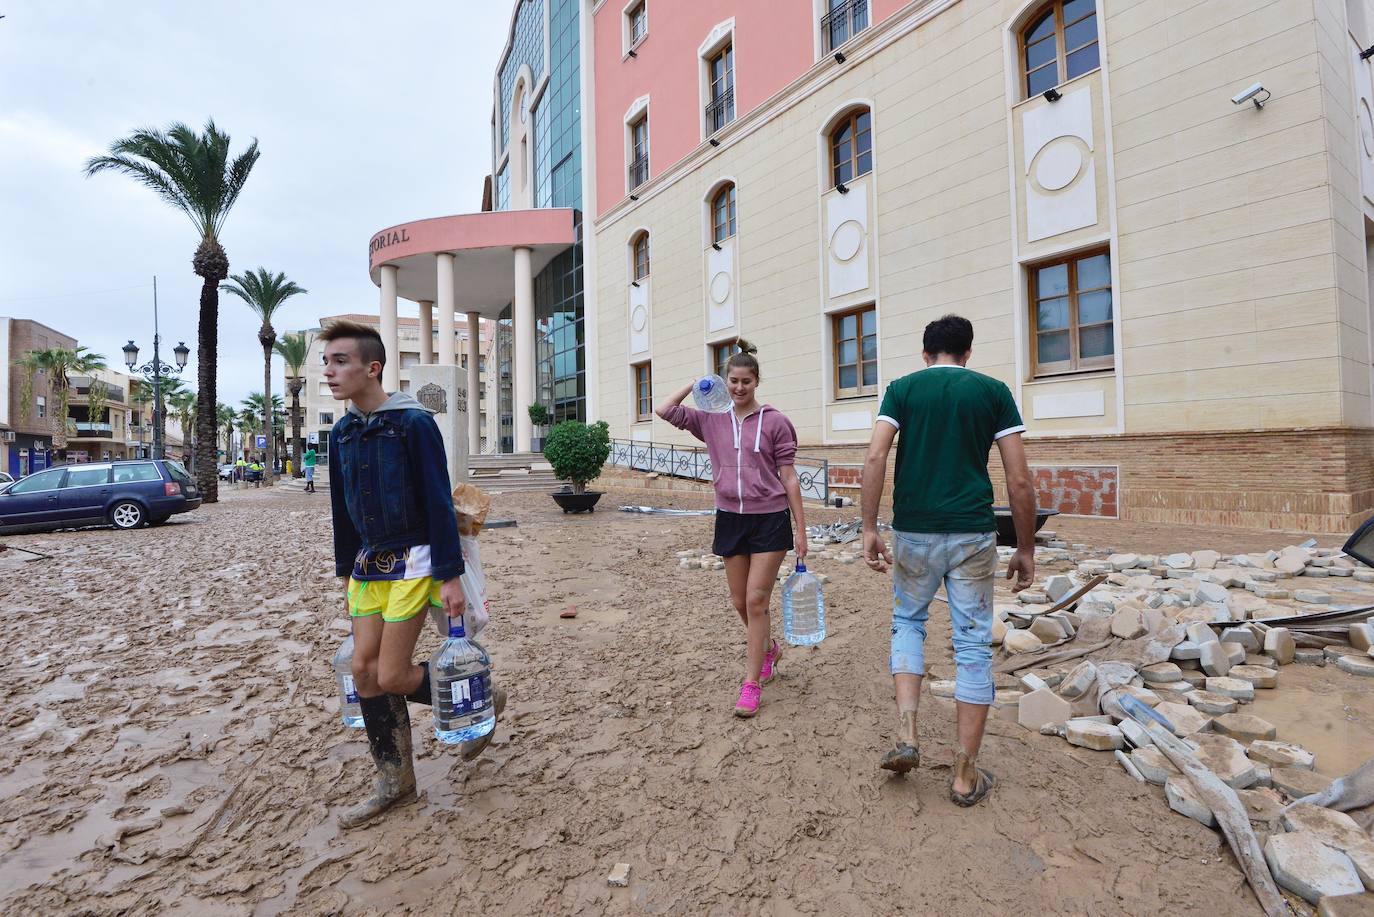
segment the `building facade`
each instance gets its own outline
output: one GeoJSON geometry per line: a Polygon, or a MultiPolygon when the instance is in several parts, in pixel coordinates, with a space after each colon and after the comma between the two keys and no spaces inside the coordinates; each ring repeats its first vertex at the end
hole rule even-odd
{"type": "MultiPolygon", "coordinates": [[[[303,418],[301,428],[303,437],[316,448],[322,458],[327,455],[329,430],[346,409],[346,404],[334,399],[322,375],[324,343],[317,338],[318,328],[306,331],[308,346],[304,384],[300,397],[303,418]]],[[[476,403],[469,401],[470,438],[475,428],[476,436],[470,439],[472,453],[495,451],[489,426],[489,400],[486,394],[491,388],[487,381],[495,352],[496,328],[494,321],[480,321],[474,349],[469,347],[469,330],[465,327],[455,331],[452,347],[462,369],[468,369],[470,350],[475,349],[479,355],[476,368],[480,382],[478,386],[479,398],[476,403]]],[[[388,366],[396,362],[397,384],[392,390],[406,392],[411,391],[410,370],[415,365],[434,362],[435,354],[441,351],[437,330],[430,323],[428,347],[422,339],[420,319],[401,317],[397,319],[397,341],[395,349],[388,349],[388,366]]],[[[376,327],[381,326],[377,316],[357,313],[350,313],[320,318],[321,327],[335,320],[350,320],[376,327]]],[[[283,400],[288,413],[287,438],[291,437],[290,398],[287,394],[283,400]]]]}
{"type": "Polygon", "coordinates": [[[1374,428],[1370,340],[1374,212],[1374,90],[1362,51],[1374,42],[1374,4],[1359,0],[1250,0],[1181,4],[1094,0],[828,0],[783,4],[641,0],[592,4],[587,41],[593,86],[582,115],[593,118],[586,239],[598,344],[594,409],[620,438],[690,445],[690,439],[652,416],[654,400],[721,365],[741,335],[760,345],[762,397],[794,420],[804,453],[832,459],[832,484],[853,483],[889,381],[922,368],[921,335],[926,322],[953,311],[974,321],[973,368],[1006,381],[1021,407],[1041,504],[1070,513],[1145,521],[1345,532],[1374,509],[1374,428]]]}
{"type": "Polygon", "coordinates": [[[47,467],[53,460],[53,412],[57,406],[46,373],[35,373],[29,390],[24,384],[28,373],[20,364],[33,350],[72,349],[78,344],[75,338],[33,320],[0,317],[0,351],[8,356],[3,387],[0,394],[0,449],[0,467],[15,478],[47,467]]]}

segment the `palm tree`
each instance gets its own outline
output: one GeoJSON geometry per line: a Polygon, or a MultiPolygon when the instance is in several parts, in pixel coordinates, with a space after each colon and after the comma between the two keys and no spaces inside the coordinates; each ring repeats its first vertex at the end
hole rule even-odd
{"type": "MultiPolygon", "coordinates": [[[[276,333],[271,323],[271,317],[289,297],[308,292],[288,279],[284,273],[271,274],[264,268],[260,267],[255,271],[230,276],[231,283],[222,284],[220,290],[239,296],[262,320],[258,335],[259,341],[263,349],[264,365],[264,392],[270,397],[271,391],[271,357],[276,339],[276,333]]],[[[275,444],[273,435],[268,437],[266,484],[270,486],[274,479],[275,457],[275,444]]],[[[264,427],[270,423],[264,404],[264,427]]]]}
{"type": "Polygon", "coordinates": [[[178,390],[172,392],[166,399],[168,407],[175,413],[183,435],[183,448],[186,448],[185,438],[190,436],[197,409],[197,397],[194,392],[183,388],[179,385],[178,390]]]}
{"type": "Polygon", "coordinates": [[[235,459],[233,452],[232,437],[236,415],[232,408],[222,403],[217,403],[216,410],[216,428],[224,430],[225,438],[225,454],[226,460],[231,462],[235,459]]]}
{"type": "Polygon", "coordinates": [[[200,135],[182,122],[173,123],[165,132],[151,128],[139,129],[111,144],[109,154],[88,159],[84,171],[88,177],[109,169],[133,178],[190,218],[201,238],[192,261],[194,272],[203,279],[199,308],[197,363],[198,399],[195,468],[204,502],[217,502],[218,480],[214,459],[217,381],[218,336],[217,332],[219,283],[229,275],[229,259],[218,239],[224,223],[260,155],[256,139],[240,155],[230,158],[231,137],[217,128],[211,118],[200,135]]]}
{"type": "Polygon", "coordinates": [[[282,358],[285,366],[286,385],[292,400],[291,417],[293,452],[295,458],[293,476],[299,478],[304,474],[301,464],[304,451],[304,446],[301,434],[301,422],[299,397],[304,385],[303,369],[307,358],[309,345],[306,333],[302,332],[286,333],[273,347],[282,358]]]}
{"type": "MultiPolygon", "coordinates": [[[[266,421],[269,415],[265,400],[260,392],[250,392],[249,396],[242,401],[239,415],[241,430],[255,434],[262,433],[267,430],[266,421]],[[251,415],[251,425],[245,427],[251,415]]],[[[270,452],[271,445],[275,437],[284,433],[285,418],[281,396],[273,396],[270,401],[271,434],[267,437],[270,452]]]]}
{"type": "Polygon", "coordinates": [[[50,392],[55,396],[55,403],[49,416],[54,449],[65,449],[68,433],[68,411],[72,374],[92,375],[95,371],[108,368],[104,356],[90,351],[82,345],[77,345],[74,349],[58,348],[31,351],[18,362],[25,374],[21,387],[21,417],[26,418],[29,404],[32,400],[33,377],[38,371],[48,375],[50,392]]]}

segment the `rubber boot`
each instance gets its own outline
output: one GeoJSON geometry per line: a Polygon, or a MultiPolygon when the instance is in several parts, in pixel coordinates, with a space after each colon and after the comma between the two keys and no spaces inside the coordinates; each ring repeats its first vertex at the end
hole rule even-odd
{"type": "Polygon", "coordinates": [[[405,696],[408,701],[432,707],[432,692],[428,660],[420,663],[423,670],[422,680],[415,690],[405,696]]]}
{"type": "MultiPolygon", "coordinates": [[[[495,725],[492,731],[480,738],[461,743],[459,747],[462,760],[471,761],[478,757],[491,742],[495,734],[495,725]]],[[[507,692],[499,687],[493,687],[495,714],[498,721],[505,708],[507,700],[507,692]]]]}
{"type": "Polygon", "coordinates": [[[898,773],[905,773],[919,766],[920,756],[917,732],[917,716],[914,710],[901,712],[901,725],[900,740],[896,747],[885,754],[880,764],[881,768],[898,773]]]}
{"type": "Polygon", "coordinates": [[[382,695],[377,697],[361,698],[360,704],[371,753],[378,772],[373,795],[360,805],[338,816],[338,824],[346,829],[362,825],[399,803],[416,799],[416,781],[414,772],[411,728],[406,699],[397,695],[382,695]]]}

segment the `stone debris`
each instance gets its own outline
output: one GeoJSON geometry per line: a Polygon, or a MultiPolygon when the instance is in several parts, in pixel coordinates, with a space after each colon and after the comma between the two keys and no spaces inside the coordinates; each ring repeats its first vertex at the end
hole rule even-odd
{"type": "Polygon", "coordinates": [[[1202,670],[1209,676],[1225,676],[1229,671],[1232,664],[1228,654],[1220,642],[1206,642],[1199,645],[1200,654],[1199,661],[1202,670]]]}
{"type": "Polygon", "coordinates": [[[1348,633],[1348,640],[1350,645],[1358,650],[1362,650],[1367,653],[1374,644],[1374,624],[1367,623],[1349,624],[1348,633]]]}
{"type": "Polygon", "coordinates": [[[1309,832],[1315,835],[1324,843],[1348,855],[1360,856],[1374,849],[1374,843],[1355,820],[1345,813],[1321,806],[1301,803],[1285,810],[1281,817],[1281,823],[1285,830],[1291,832],[1309,832]]]}
{"type": "Polygon", "coordinates": [[[1140,677],[1148,684],[1168,684],[1177,682],[1181,680],[1181,671],[1176,664],[1169,662],[1163,662],[1144,666],[1139,669],[1140,677]]]}
{"type": "Polygon", "coordinates": [[[1140,748],[1153,745],[1153,741],[1146,729],[1133,720],[1128,719],[1122,721],[1117,725],[1128,743],[1135,748],[1140,748]]]}
{"type": "Polygon", "coordinates": [[[1199,746],[1197,753],[1198,759],[1216,774],[1218,778],[1234,789],[1244,789],[1253,785],[1258,777],[1256,767],[1246,756],[1244,747],[1236,739],[1223,735],[1216,735],[1203,733],[1194,737],[1199,746]]]}
{"type": "Polygon", "coordinates": [[[1197,793],[1189,779],[1181,774],[1169,776],[1164,785],[1166,797],[1171,809],[1196,820],[1207,827],[1213,828],[1217,827],[1216,819],[1211,810],[1197,793]]]}
{"type": "Polygon", "coordinates": [[[1282,796],[1258,783],[1250,789],[1237,790],[1236,795],[1244,807],[1252,826],[1258,826],[1267,831],[1284,806],[1282,796]]]}
{"type": "Polygon", "coordinates": [[[1228,660],[1231,666],[1243,664],[1246,654],[1246,650],[1241,644],[1222,641],[1220,645],[1228,660]]]}
{"type": "Polygon", "coordinates": [[[1213,731],[1238,740],[1248,742],[1256,740],[1271,740],[1276,738],[1277,730],[1275,726],[1267,721],[1249,714],[1232,713],[1219,716],[1212,721],[1213,731]]]}
{"type": "Polygon", "coordinates": [[[1084,695],[1093,685],[1097,681],[1098,673],[1095,664],[1090,661],[1084,661],[1075,666],[1058,686],[1058,690],[1061,695],[1071,700],[1076,700],[1084,695]]]}
{"type": "Polygon", "coordinates": [[[627,887],[629,883],[630,865],[626,863],[617,863],[607,877],[607,882],[608,886],[617,887],[627,887]]]}
{"type": "Polygon", "coordinates": [[[1260,648],[1260,643],[1255,633],[1250,627],[1241,626],[1226,628],[1220,636],[1220,642],[1238,644],[1244,647],[1248,653],[1257,652],[1260,648]]]}
{"type": "Polygon", "coordinates": [[[1315,590],[1300,590],[1293,591],[1293,599],[1298,602],[1309,604],[1331,604],[1331,594],[1315,590]]]}
{"type": "Polygon", "coordinates": [[[1317,917],[1374,917],[1374,893],[1364,893],[1323,897],[1318,901],[1317,917]]]}
{"type": "Polygon", "coordinates": [[[1298,664],[1321,666],[1326,665],[1326,656],[1323,650],[1312,648],[1304,647],[1295,649],[1293,661],[1298,664]]]}
{"type": "Polygon", "coordinates": [[[1294,768],[1312,770],[1315,764],[1315,755],[1296,744],[1277,741],[1258,740],[1250,743],[1247,754],[1252,760],[1270,767],[1294,768]]]}
{"type": "Polygon", "coordinates": [[[1066,737],[1070,744],[1094,750],[1114,750],[1124,748],[1124,737],[1120,729],[1115,726],[1086,719],[1072,719],[1066,723],[1066,737]]]}
{"type": "Polygon", "coordinates": [[[1297,799],[1320,792],[1327,788],[1333,780],[1309,770],[1301,768],[1271,767],[1271,780],[1274,787],[1292,799],[1297,799]]]}
{"type": "Polygon", "coordinates": [[[1181,774],[1167,757],[1156,747],[1151,745],[1136,748],[1129,754],[1133,763],[1149,783],[1162,787],[1170,777],[1181,774]]]}
{"type": "Polygon", "coordinates": [[[1353,864],[1345,854],[1326,845],[1316,834],[1306,831],[1271,835],[1265,846],[1265,856],[1276,884],[1315,905],[1324,896],[1355,894],[1365,889],[1353,864]]]}
{"type": "Polygon", "coordinates": [[[1210,726],[1211,718],[1184,703],[1162,702],[1154,710],[1166,718],[1173,727],[1175,735],[1186,737],[1205,731],[1210,726]]]}
{"type": "Polygon", "coordinates": [[[1365,677],[1374,677],[1374,655],[1367,655],[1363,657],[1344,655],[1337,659],[1336,666],[1342,670],[1350,674],[1365,677]]]}
{"type": "Polygon", "coordinates": [[[1223,695],[1204,690],[1195,690],[1186,695],[1186,701],[1201,713],[1216,716],[1233,713],[1239,705],[1239,701],[1223,695]]]}
{"type": "Polygon", "coordinates": [[[1022,727],[1038,731],[1045,724],[1065,724],[1072,716],[1072,703],[1046,686],[1027,693],[1022,697],[1018,706],[1018,722],[1022,727]]]}
{"type": "Polygon", "coordinates": [[[1031,652],[1041,648],[1044,644],[1039,637],[1027,630],[1009,630],[1005,635],[1002,642],[1003,649],[1009,653],[1016,654],[1031,652]]]}
{"type": "Polygon", "coordinates": [[[1254,687],[1250,682],[1237,678],[1226,677],[1209,677],[1206,682],[1206,690],[1211,693],[1218,694],[1246,703],[1252,702],[1254,698],[1254,687]]]}
{"type": "Polygon", "coordinates": [[[1136,608],[1125,607],[1117,610],[1111,617],[1110,630],[1114,636],[1127,640],[1138,638],[1149,632],[1142,611],[1136,608]]]}
{"type": "Polygon", "coordinates": [[[1248,681],[1255,689],[1271,689],[1277,687],[1278,681],[1278,675],[1275,670],[1264,666],[1244,664],[1233,666],[1227,677],[1248,681]]]}

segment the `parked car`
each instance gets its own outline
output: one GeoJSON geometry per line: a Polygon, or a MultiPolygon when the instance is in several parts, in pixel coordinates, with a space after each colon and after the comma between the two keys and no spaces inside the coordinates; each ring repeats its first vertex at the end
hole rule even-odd
{"type": "Polygon", "coordinates": [[[226,481],[232,481],[234,476],[235,466],[232,462],[218,465],[218,479],[226,481]]]}
{"type": "Polygon", "coordinates": [[[121,529],[163,524],[173,514],[191,511],[201,506],[202,499],[194,480],[180,463],[170,460],[125,460],[60,466],[26,476],[0,492],[0,532],[54,529],[107,523],[121,529]]]}
{"type": "Polygon", "coordinates": [[[5,472],[0,472],[0,490],[3,490],[15,480],[11,475],[5,472]]]}

